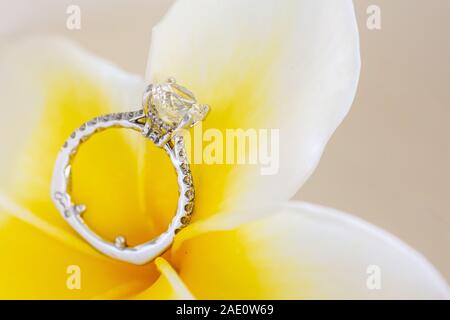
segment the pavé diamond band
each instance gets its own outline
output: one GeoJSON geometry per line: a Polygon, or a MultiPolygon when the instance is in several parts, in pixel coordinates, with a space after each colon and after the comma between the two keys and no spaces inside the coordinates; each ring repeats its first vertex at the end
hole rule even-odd
{"type": "Polygon", "coordinates": [[[143,107],[140,111],[109,114],[97,117],[83,124],[75,131],[69,137],[58,154],[54,170],[51,189],[51,196],[57,208],[68,223],[89,243],[100,252],[113,258],[135,264],[144,264],[151,261],[167,249],[173,241],[176,232],[188,224],[194,208],[194,189],[192,176],[187,158],[183,137],[179,134],[181,130],[187,128],[204,119],[210,108],[206,105],[198,104],[193,94],[185,88],[177,84],[174,79],[169,79],[167,82],[149,86],[144,94],[143,107]],[[127,246],[126,239],[122,236],[117,236],[114,241],[108,241],[102,238],[87,226],[82,216],[86,209],[85,205],[73,203],[70,194],[71,163],[81,143],[99,131],[113,127],[118,128],[127,128],[139,131],[157,145],[166,151],[177,173],[179,194],[177,211],[167,230],[155,238],[145,243],[132,247],[127,246]]]}

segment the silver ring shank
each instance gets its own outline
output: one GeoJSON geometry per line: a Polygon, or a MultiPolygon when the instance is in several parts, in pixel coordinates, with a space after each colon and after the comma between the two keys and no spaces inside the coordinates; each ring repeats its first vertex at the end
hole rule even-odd
{"type": "Polygon", "coordinates": [[[69,194],[70,190],[71,162],[81,144],[94,134],[102,130],[115,127],[122,128],[127,128],[142,132],[145,125],[135,120],[143,117],[143,111],[110,114],[98,117],[87,122],[74,131],[64,144],[58,155],[54,169],[51,190],[51,196],[57,208],[68,223],[89,243],[99,251],[113,258],[135,264],[145,264],[158,256],[170,246],[177,231],[188,224],[193,210],[194,198],[194,190],[190,168],[186,156],[183,137],[177,136],[163,147],[169,156],[177,174],[179,197],[177,211],[167,230],[154,239],[134,247],[121,246],[105,240],[100,237],[87,226],[81,215],[85,210],[84,206],[73,203],[69,194]]]}

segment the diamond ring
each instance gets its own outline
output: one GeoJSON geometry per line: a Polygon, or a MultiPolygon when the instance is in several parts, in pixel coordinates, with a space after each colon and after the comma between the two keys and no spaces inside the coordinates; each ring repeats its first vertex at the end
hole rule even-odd
{"type": "Polygon", "coordinates": [[[172,243],[175,235],[178,231],[189,223],[194,207],[194,189],[192,176],[181,131],[204,119],[209,111],[209,106],[198,103],[191,91],[176,83],[175,79],[171,78],[164,83],[149,85],[144,94],[142,110],[110,114],[97,117],[83,124],[71,134],[64,144],[57,157],[53,174],[51,189],[51,196],[57,208],[64,218],[75,231],[97,250],[113,258],[135,264],[144,264],[151,261],[165,251],[172,243]],[[84,222],[83,214],[87,209],[85,205],[73,203],[70,194],[71,163],[81,143],[85,141],[95,133],[112,127],[129,128],[140,132],[157,146],[165,150],[175,168],[177,175],[179,195],[177,210],[166,231],[148,242],[132,247],[128,246],[126,240],[123,236],[118,236],[112,241],[108,241],[100,237],[84,222]]]}

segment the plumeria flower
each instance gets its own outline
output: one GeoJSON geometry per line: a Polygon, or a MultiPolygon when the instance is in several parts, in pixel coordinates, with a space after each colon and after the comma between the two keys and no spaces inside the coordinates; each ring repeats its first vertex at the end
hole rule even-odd
{"type": "MultiPolygon", "coordinates": [[[[306,203],[287,202],[312,173],[329,138],[348,112],[356,91],[360,68],[358,32],[352,3],[347,1],[178,0],[153,30],[146,78],[130,74],[60,38],[33,38],[4,42],[0,46],[1,161],[0,166],[0,298],[77,298],[202,299],[225,298],[301,299],[306,298],[449,298],[448,288],[441,276],[422,256],[392,236],[348,214],[306,203]],[[212,110],[202,130],[215,129],[223,133],[230,128],[279,129],[279,168],[275,175],[262,175],[257,165],[195,163],[192,167],[196,192],[196,208],[191,224],[176,235],[173,247],[152,263],[137,266],[113,260],[97,252],[81,239],[63,220],[50,199],[49,190],[54,161],[62,143],[80,124],[100,114],[138,109],[145,84],[164,81],[170,75],[192,90],[200,101],[207,102],[212,110]],[[70,270],[80,271],[80,288],[69,288],[70,270]],[[371,270],[379,271],[379,286],[371,287],[371,270]]],[[[166,229],[176,206],[177,190],[175,173],[164,153],[135,133],[109,129],[83,144],[73,165],[73,195],[75,202],[86,204],[85,220],[99,235],[111,240],[123,233],[131,245],[146,241],[166,229]]]]}

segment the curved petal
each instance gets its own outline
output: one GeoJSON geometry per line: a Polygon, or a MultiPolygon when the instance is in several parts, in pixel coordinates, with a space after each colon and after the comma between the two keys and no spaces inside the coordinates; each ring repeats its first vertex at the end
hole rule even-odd
{"type": "Polygon", "coordinates": [[[176,251],[174,258],[181,277],[193,294],[198,298],[253,299],[430,299],[444,299],[450,297],[450,291],[444,280],[434,268],[424,257],[391,235],[359,219],[335,210],[304,203],[290,203],[276,214],[229,231],[216,231],[204,234],[187,241],[176,251]]]}
{"type": "MultiPolygon", "coordinates": [[[[349,110],[357,85],[360,67],[358,33],[351,1],[300,1],[181,0],[176,2],[161,22],[154,28],[148,68],[148,79],[152,82],[162,81],[171,75],[192,90],[200,101],[211,106],[210,114],[203,124],[203,137],[194,129],[192,141],[191,161],[203,163],[194,165],[193,172],[197,191],[195,219],[204,218],[219,212],[248,212],[239,216],[240,221],[254,214],[259,215],[272,205],[288,199],[297,190],[313,171],[329,138],[349,110]],[[227,129],[246,129],[248,134],[256,136],[256,143],[246,145],[246,165],[236,164],[238,148],[232,137],[227,135],[227,129]],[[264,142],[269,148],[268,159],[256,154],[256,165],[249,163],[249,153],[253,151],[265,153],[264,142]],[[227,155],[235,162],[226,165],[227,155]],[[207,161],[216,161],[221,164],[206,164],[207,161]],[[204,151],[199,147],[203,138],[204,151]],[[219,143],[220,147],[214,147],[214,142],[219,143]]],[[[150,177],[160,178],[166,172],[162,170],[148,170],[150,177]]],[[[150,185],[147,194],[154,194],[161,185],[150,185]]],[[[176,185],[163,183],[168,191],[176,185]]],[[[146,152],[147,156],[153,159],[153,152],[146,152]]],[[[169,218],[166,214],[164,219],[164,226],[169,218]]],[[[169,200],[175,202],[176,194],[169,200]]]]}
{"type": "MultiPolygon", "coordinates": [[[[156,280],[158,274],[153,264],[142,266],[135,266],[111,260],[99,254],[93,255],[84,241],[78,238],[44,227],[35,220],[24,219],[24,215],[31,215],[24,210],[20,212],[9,212],[4,208],[3,199],[0,204],[0,240],[2,247],[0,270],[0,299],[79,299],[94,298],[107,292],[111,295],[111,288],[122,288],[116,291],[114,297],[127,297],[148,287],[156,280]]],[[[15,207],[8,210],[20,210],[15,207]]]]}
{"type": "MultiPolygon", "coordinates": [[[[18,202],[45,220],[63,228],[67,227],[50,200],[49,189],[53,167],[57,152],[73,130],[91,118],[105,113],[139,109],[143,85],[141,77],[127,74],[107,63],[87,53],[63,39],[34,38],[20,41],[6,45],[0,56],[0,102],[2,110],[0,143],[1,153],[7,155],[1,159],[1,188],[18,202]]],[[[95,136],[82,146],[72,166],[73,194],[76,201],[87,205],[86,220],[96,230],[107,238],[113,239],[119,234],[125,234],[131,244],[141,242],[153,235],[150,214],[142,206],[142,188],[138,185],[139,177],[136,140],[143,141],[138,134],[124,130],[109,130],[95,136]]]]}
{"type": "Polygon", "coordinates": [[[132,297],[132,299],[144,299],[142,300],[155,299],[161,300],[163,299],[167,300],[168,299],[173,300],[177,299],[190,300],[194,298],[176,272],[172,267],[168,261],[160,257],[155,260],[155,264],[158,269],[161,273],[161,275],[155,283],[150,287],[144,291],[132,297]]]}

